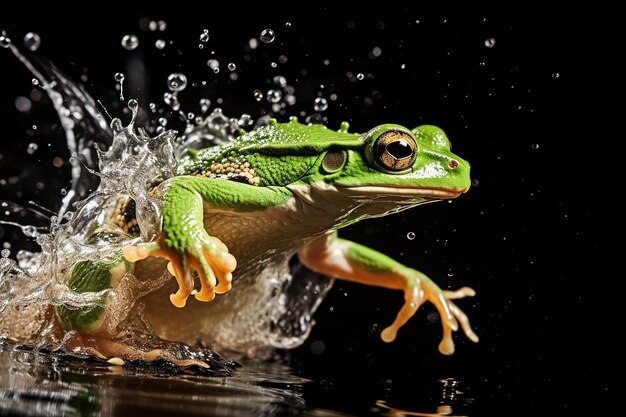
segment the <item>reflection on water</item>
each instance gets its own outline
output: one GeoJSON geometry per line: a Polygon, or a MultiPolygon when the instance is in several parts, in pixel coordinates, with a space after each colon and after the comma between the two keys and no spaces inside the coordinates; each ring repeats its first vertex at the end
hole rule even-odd
{"type": "MultiPolygon", "coordinates": [[[[215,416],[321,416],[329,417],[372,416],[456,416],[467,415],[455,395],[454,379],[406,382],[398,392],[371,390],[375,385],[368,378],[364,385],[355,380],[348,384],[343,384],[340,376],[333,382],[327,379],[317,382],[294,375],[297,371],[281,363],[264,361],[245,362],[242,366],[226,361],[210,370],[199,368],[182,369],[163,364],[146,366],[113,366],[108,363],[11,348],[0,343],[0,416],[116,416],[187,416],[192,415],[215,416]]],[[[354,369],[345,369],[346,374],[353,374],[354,369]]]]}
{"type": "Polygon", "coordinates": [[[300,415],[306,409],[302,394],[302,386],[307,380],[289,375],[286,367],[276,364],[265,364],[255,369],[244,367],[228,375],[195,375],[176,372],[168,368],[135,369],[99,363],[65,359],[53,356],[21,351],[1,350],[0,355],[0,415],[49,416],[99,416],[182,415],[236,416],[255,415],[300,415]]]}

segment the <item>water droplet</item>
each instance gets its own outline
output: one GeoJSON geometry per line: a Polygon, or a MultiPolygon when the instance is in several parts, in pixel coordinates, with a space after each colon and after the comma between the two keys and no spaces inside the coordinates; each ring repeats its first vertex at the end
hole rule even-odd
{"type": "Polygon", "coordinates": [[[416,236],[414,232],[408,232],[407,235],[406,234],[408,240],[413,240],[417,237],[416,236]]]}
{"type": "Polygon", "coordinates": [[[65,196],[66,194],[67,196],[67,190],[64,188],[63,187],[60,191],[61,195],[65,196]]]}
{"type": "Polygon", "coordinates": [[[325,98],[321,97],[317,97],[314,101],[314,110],[320,112],[325,111],[328,107],[328,102],[325,98]]]}
{"type": "Polygon", "coordinates": [[[166,44],[165,40],[159,39],[155,41],[155,46],[157,49],[161,49],[165,48],[166,44]]]}
{"type": "Polygon", "coordinates": [[[377,46],[373,48],[370,55],[370,58],[374,59],[379,57],[382,53],[382,49],[379,47],[377,46]]]}
{"type": "Polygon", "coordinates": [[[4,258],[8,258],[10,255],[10,250],[8,249],[2,249],[0,252],[0,256],[2,256],[4,258]]]}
{"type": "Polygon", "coordinates": [[[155,21],[150,21],[148,25],[148,27],[150,31],[156,31],[157,29],[157,22],[155,21]]]}
{"type": "Polygon", "coordinates": [[[38,145],[35,143],[29,143],[28,147],[27,148],[27,153],[30,155],[34,154],[37,150],[38,149],[38,145]]]}
{"type": "Polygon", "coordinates": [[[472,186],[477,187],[479,184],[479,180],[475,179],[472,179],[472,186]]]}
{"type": "Polygon", "coordinates": [[[265,29],[261,32],[260,39],[261,41],[265,43],[269,43],[273,42],[275,38],[275,34],[273,30],[271,29],[265,29]]]}
{"type": "Polygon", "coordinates": [[[257,48],[258,46],[258,40],[255,38],[251,38],[248,43],[249,47],[253,50],[257,48]]]}
{"type": "Polygon", "coordinates": [[[136,112],[138,108],[138,101],[135,99],[130,99],[127,104],[127,106],[132,112],[136,112]]]}
{"type": "Polygon", "coordinates": [[[176,95],[169,92],[165,92],[163,98],[164,102],[168,105],[174,110],[176,111],[180,108],[180,104],[176,95]]]}
{"type": "Polygon", "coordinates": [[[281,91],[273,89],[272,89],[267,92],[267,101],[271,103],[277,103],[282,99],[282,95],[281,91]]]}
{"type": "Polygon", "coordinates": [[[32,78],[31,83],[32,81],[32,84],[36,86],[40,85],[40,83],[38,79],[36,78],[32,78]]]}
{"type": "Polygon", "coordinates": [[[28,32],[24,37],[24,46],[30,51],[36,51],[39,47],[41,43],[41,39],[39,35],[36,33],[32,32],[28,32]]]}
{"type": "Polygon", "coordinates": [[[121,45],[127,50],[132,50],[136,49],[139,44],[139,40],[137,36],[132,34],[126,34],[128,35],[124,35],[121,41],[121,45]]]}
{"type": "Polygon", "coordinates": [[[25,226],[23,227],[22,228],[22,234],[23,232],[25,236],[32,237],[36,237],[40,234],[37,232],[37,228],[34,226],[25,226]]]}
{"type": "Polygon", "coordinates": [[[537,143],[535,143],[531,145],[532,149],[535,150],[539,149],[539,144],[537,143]]]}
{"type": "Polygon", "coordinates": [[[400,67],[401,69],[405,69],[406,68],[406,64],[402,64],[400,67]]]}
{"type": "Polygon", "coordinates": [[[484,62],[480,62],[479,65],[481,67],[485,67],[486,63],[484,62]]]}
{"type": "Polygon", "coordinates": [[[200,35],[199,40],[204,43],[208,42],[209,38],[209,33],[208,29],[204,29],[202,33],[200,35]]]}
{"type": "Polygon", "coordinates": [[[168,76],[167,82],[169,90],[171,91],[177,92],[181,91],[185,89],[187,85],[187,79],[185,75],[181,73],[173,73],[168,76]]]}
{"type": "Polygon", "coordinates": [[[119,82],[120,98],[120,100],[124,101],[123,90],[123,82],[125,78],[124,74],[117,72],[119,73],[115,73],[114,77],[115,81],[119,82]]]}
{"type": "Polygon", "coordinates": [[[206,98],[204,98],[200,100],[199,104],[200,104],[202,114],[207,112],[209,108],[211,103],[210,99],[206,98]]]}
{"type": "Polygon", "coordinates": [[[23,113],[26,113],[30,111],[32,107],[32,105],[31,101],[27,98],[23,96],[19,96],[15,99],[14,104],[17,110],[23,113]]]}
{"type": "Polygon", "coordinates": [[[290,22],[286,22],[285,25],[286,28],[289,29],[292,27],[292,23],[290,22]]]}
{"type": "Polygon", "coordinates": [[[149,107],[152,112],[155,112],[157,109],[157,104],[153,102],[151,103],[149,103],[149,107]]]}
{"type": "Polygon", "coordinates": [[[257,89],[255,89],[253,93],[256,101],[261,101],[263,98],[263,94],[261,90],[257,89]]]}
{"type": "Polygon", "coordinates": [[[271,68],[275,68],[277,67],[277,63],[275,62],[271,62],[270,65],[271,68]]]}
{"type": "Polygon", "coordinates": [[[283,88],[287,85],[287,81],[285,77],[281,75],[277,75],[273,77],[273,82],[274,84],[283,88]]]}
{"type": "Polygon", "coordinates": [[[487,38],[484,43],[486,47],[491,48],[493,48],[495,46],[496,40],[493,38],[487,38]]]}
{"type": "Polygon", "coordinates": [[[357,75],[357,79],[359,80],[363,80],[364,78],[364,74],[362,73],[358,73],[357,75]]]}
{"type": "Polygon", "coordinates": [[[295,95],[291,94],[289,94],[285,96],[285,102],[289,105],[293,105],[296,103],[296,99],[295,95]]]}
{"type": "Polygon", "coordinates": [[[206,62],[210,69],[211,69],[215,72],[216,68],[219,72],[219,67],[220,65],[218,60],[214,59],[210,59],[206,62]]]}
{"type": "Polygon", "coordinates": [[[9,47],[11,44],[11,39],[5,35],[3,34],[4,35],[0,35],[0,46],[4,48],[9,48],[9,47]]]}
{"type": "Polygon", "coordinates": [[[552,74],[552,78],[555,79],[559,78],[560,76],[561,75],[557,72],[556,72],[552,74]]]}
{"type": "Polygon", "coordinates": [[[161,20],[159,20],[158,23],[158,30],[161,31],[165,31],[167,26],[167,23],[165,21],[161,20]]]}
{"type": "Polygon", "coordinates": [[[227,67],[230,71],[234,71],[236,68],[236,64],[232,63],[229,63],[227,66],[227,67]]]}

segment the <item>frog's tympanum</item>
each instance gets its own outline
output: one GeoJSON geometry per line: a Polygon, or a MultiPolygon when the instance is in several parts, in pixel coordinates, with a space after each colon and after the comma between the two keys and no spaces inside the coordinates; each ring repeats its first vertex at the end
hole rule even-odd
{"type": "MultiPolygon", "coordinates": [[[[65,277],[67,286],[78,293],[95,292],[118,286],[125,274],[132,273],[145,279],[168,271],[172,279],[165,281],[161,288],[143,297],[143,315],[160,338],[194,344],[217,342],[242,315],[241,310],[263,308],[249,303],[243,306],[235,298],[245,293],[251,301],[258,290],[257,281],[271,276],[278,284],[289,274],[290,261],[295,255],[306,268],[329,277],[404,292],[404,301],[394,321],[381,331],[382,341],[392,342],[400,329],[426,300],[434,304],[441,318],[443,337],[438,350],[447,355],[454,351],[451,335],[460,325],[468,338],[477,341],[466,316],[451,300],[473,295],[473,291],[465,287],[457,291],[443,291],[427,276],[376,251],[338,236],[339,229],[364,219],[389,215],[427,202],[456,198],[470,187],[469,164],[450,151],[450,142],[441,129],[427,125],[410,129],[394,124],[380,125],[363,134],[349,133],[347,122],[336,132],[322,125],[303,125],[293,117],[285,124],[275,120],[250,132],[243,132],[235,141],[199,150],[190,150],[178,161],[176,174],[166,179],[156,178],[147,186],[149,195],[160,203],[159,225],[152,241],[139,240],[141,223],[137,221],[135,201],[127,196],[119,196],[110,204],[103,206],[104,219],[90,231],[89,242],[101,245],[135,238],[112,259],[93,259],[76,263],[65,277]]],[[[107,357],[132,356],[150,360],[150,355],[116,344],[108,326],[107,299],[94,306],[80,309],[58,306],[55,312],[65,327],[96,341],[100,353],[107,357]]],[[[239,344],[231,338],[228,347],[245,349],[257,342],[252,331],[240,335],[239,344]]],[[[283,340],[277,346],[289,346],[283,340]]]]}

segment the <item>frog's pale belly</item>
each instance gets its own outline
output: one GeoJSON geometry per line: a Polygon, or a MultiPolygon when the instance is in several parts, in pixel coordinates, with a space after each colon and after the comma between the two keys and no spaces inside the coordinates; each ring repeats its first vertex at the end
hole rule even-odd
{"type": "MultiPolygon", "coordinates": [[[[260,347],[293,347],[302,342],[313,323],[310,316],[331,284],[329,279],[319,283],[320,278],[311,273],[314,282],[293,282],[288,263],[297,250],[314,237],[320,228],[313,215],[305,225],[293,213],[297,209],[295,204],[284,207],[249,213],[205,212],[205,228],[214,236],[222,240],[237,259],[238,265],[233,274],[233,287],[228,293],[220,294],[211,302],[200,302],[191,297],[184,308],[176,308],[169,300],[169,294],[176,292],[176,284],[173,279],[157,291],[143,298],[145,305],[145,315],[159,337],[191,344],[201,343],[216,347],[246,351],[260,347]],[[311,292],[304,297],[319,297],[311,300],[303,307],[296,293],[311,292]],[[285,319],[288,315],[290,324],[286,325],[285,319]],[[294,308],[294,304],[300,303],[298,308],[294,308]]],[[[165,261],[150,258],[137,264],[136,275],[142,280],[158,274],[165,268],[165,261]]]]}

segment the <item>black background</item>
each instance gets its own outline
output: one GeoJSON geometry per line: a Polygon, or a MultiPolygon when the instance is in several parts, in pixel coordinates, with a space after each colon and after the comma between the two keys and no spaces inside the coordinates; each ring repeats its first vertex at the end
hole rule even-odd
{"type": "MultiPolygon", "coordinates": [[[[414,7],[364,14],[309,7],[309,11],[269,11],[244,7],[226,12],[209,9],[152,11],[110,7],[88,10],[79,19],[60,12],[18,14],[0,10],[0,27],[16,40],[32,29],[42,37],[41,52],[76,80],[88,69],[86,89],[116,115],[121,115],[115,99],[113,73],[126,71],[131,56],[145,62],[146,75],[125,85],[125,96],[160,102],[168,73],[185,72],[190,82],[208,80],[206,87],[188,88],[180,96],[184,111],[198,111],[198,98],[223,99],[224,114],[235,116],[248,112],[255,118],[269,111],[269,103],[254,101],[253,89],[269,90],[273,75],[283,75],[296,89],[297,102],[287,114],[313,113],[313,101],[319,93],[327,99],[334,92],[338,97],[323,114],[332,128],[348,119],[352,131],[365,131],[380,123],[397,123],[411,127],[426,123],[443,127],[453,144],[453,151],[470,162],[475,186],[458,200],[425,206],[386,218],[371,220],[345,230],[343,236],[370,246],[428,274],[445,289],[468,285],[477,290],[477,298],[459,301],[482,341],[475,345],[456,334],[457,352],[448,358],[437,353],[441,325],[431,322],[433,307],[426,306],[400,331],[397,341],[388,345],[380,341],[379,331],[391,322],[402,301],[401,293],[338,282],[316,314],[317,324],[306,344],[291,353],[296,372],[319,382],[305,386],[308,405],[365,414],[379,398],[398,407],[420,411],[437,404],[443,390],[438,378],[456,378],[463,392],[454,401],[472,415],[513,415],[528,411],[603,409],[617,392],[608,379],[624,373],[609,326],[616,299],[602,290],[611,288],[600,256],[603,251],[594,184],[593,147],[587,148],[585,123],[571,112],[576,103],[573,92],[587,89],[586,80],[575,76],[577,65],[568,52],[579,49],[580,31],[551,16],[527,18],[511,13],[431,14],[414,7]],[[276,31],[276,41],[245,52],[245,44],[267,27],[276,31]],[[167,22],[165,32],[142,31],[137,24],[142,16],[167,22]],[[136,52],[125,51],[119,42],[126,33],[138,34],[141,44],[136,52]],[[213,50],[222,67],[219,74],[211,73],[205,63],[213,50]],[[207,27],[212,38],[203,51],[197,48],[199,33],[207,27]],[[228,81],[227,62],[237,63],[238,81],[228,81]],[[157,38],[174,41],[160,52],[153,45],[157,38]],[[314,355],[310,346],[323,342],[324,352],[314,355]],[[366,74],[365,80],[351,80],[347,72],[366,74]],[[368,56],[375,46],[383,52],[376,60],[368,56]],[[288,61],[271,68],[283,53],[288,61]],[[487,38],[496,39],[493,48],[484,45],[487,38]]],[[[43,103],[26,115],[15,110],[14,98],[31,92],[30,76],[6,50],[0,50],[4,81],[0,92],[1,138],[0,179],[18,176],[18,182],[0,187],[0,198],[23,203],[31,199],[49,208],[58,209],[61,188],[69,185],[69,168],[52,166],[53,157],[68,158],[52,107],[43,103]],[[26,151],[29,142],[38,142],[39,150],[30,156],[26,151]],[[28,129],[36,122],[39,130],[29,137],[28,129]]],[[[1,239],[12,241],[14,250],[33,245],[9,227],[0,226],[1,239]]]]}

